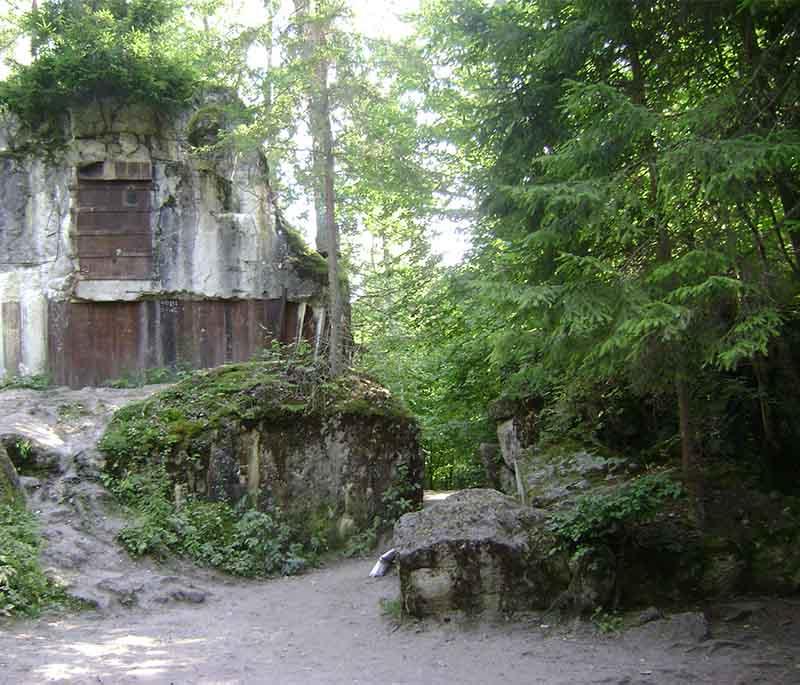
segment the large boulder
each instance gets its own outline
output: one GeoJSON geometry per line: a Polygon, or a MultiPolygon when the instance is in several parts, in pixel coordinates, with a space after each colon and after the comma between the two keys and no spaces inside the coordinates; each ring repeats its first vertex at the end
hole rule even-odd
{"type": "Polygon", "coordinates": [[[179,492],[235,504],[246,497],[264,512],[278,505],[294,522],[316,534],[341,538],[372,525],[376,517],[387,518],[397,514],[397,505],[421,504],[422,461],[416,423],[385,389],[357,373],[330,380],[316,367],[280,358],[230,365],[195,374],[144,402],[127,406],[116,414],[99,446],[107,456],[106,469],[116,476],[151,465],[164,464],[179,492]]]}
{"type": "Polygon", "coordinates": [[[570,573],[564,555],[551,553],[554,547],[543,531],[543,513],[520,505],[512,499],[494,490],[477,489],[460,492],[427,509],[403,516],[395,526],[395,542],[404,612],[417,617],[452,613],[494,615],[505,615],[513,612],[547,608],[569,587],[570,573]]]}
{"type": "Polygon", "coordinates": [[[18,476],[15,468],[9,457],[5,448],[0,442],[0,505],[18,505],[24,502],[24,498],[18,476]]]}

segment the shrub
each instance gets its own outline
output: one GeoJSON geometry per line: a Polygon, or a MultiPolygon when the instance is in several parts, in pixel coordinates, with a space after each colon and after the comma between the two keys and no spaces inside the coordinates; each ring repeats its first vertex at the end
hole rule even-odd
{"type": "Polygon", "coordinates": [[[573,509],[552,515],[550,521],[551,530],[566,544],[580,548],[614,537],[624,536],[633,525],[651,520],[662,510],[668,501],[677,499],[684,494],[680,484],[671,479],[666,471],[641,476],[608,493],[583,495],[577,499],[573,509]]]}
{"type": "Polygon", "coordinates": [[[46,606],[63,599],[63,592],[44,575],[39,563],[40,540],[35,516],[21,507],[2,504],[0,508],[0,615],[35,615],[46,606]]]}
{"type": "Polygon", "coordinates": [[[203,565],[214,567],[235,575],[250,577],[296,574],[315,563],[318,546],[314,540],[306,540],[285,521],[277,509],[268,513],[245,508],[237,509],[224,502],[211,502],[192,497],[177,507],[170,499],[171,482],[163,467],[156,466],[144,471],[130,473],[118,479],[107,477],[106,483],[117,497],[132,510],[135,521],[119,533],[118,540],[132,556],[152,555],[161,558],[173,553],[185,556],[203,565]]]}
{"type": "Polygon", "coordinates": [[[91,3],[51,0],[27,14],[23,22],[35,50],[35,56],[31,64],[14,64],[10,76],[0,84],[0,105],[15,114],[41,138],[59,139],[59,118],[70,106],[88,99],[112,97],[165,109],[185,103],[196,92],[200,77],[191,50],[175,41],[176,27],[169,24],[180,6],[170,0],[132,0],[128,2],[103,0],[91,3]]]}
{"type": "Polygon", "coordinates": [[[48,374],[39,374],[38,375],[20,376],[14,376],[0,382],[0,390],[13,389],[23,389],[44,390],[52,387],[52,380],[48,374]]]}

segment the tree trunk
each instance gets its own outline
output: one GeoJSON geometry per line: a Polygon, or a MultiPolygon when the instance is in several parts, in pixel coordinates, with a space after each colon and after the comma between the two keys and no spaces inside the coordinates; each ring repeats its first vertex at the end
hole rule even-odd
{"type": "Polygon", "coordinates": [[[701,528],[705,525],[704,481],[700,456],[696,446],[696,442],[692,426],[691,398],[689,384],[684,370],[680,369],[676,372],[675,381],[675,388],[678,403],[682,461],[682,467],[686,484],[693,506],[696,524],[701,528]]]}
{"type": "Polygon", "coordinates": [[[339,237],[335,217],[335,201],[334,178],[335,169],[328,80],[330,66],[325,51],[327,40],[325,25],[319,15],[320,3],[315,8],[315,16],[309,17],[309,0],[294,0],[299,22],[303,22],[304,42],[304,57],[307,63],[312,66],[309,92],[310,130],[313,143],[313,177],[317,230],[317,248],[328,259],[329,323],[330,328],[329,349],[329,365],[332,376],[340,375],[343,367],[343,340],[344,312],[339,264],[339,237]]]}
{"type": "MultiPolygon", "coordinates": [[[[678,408],[682,466],[684,478],[691,498],[697,524],[701,528],[705,523],[704,490],[700,453],[698,452],[693,429],[693,417],[691,412],[690,389],[687,370],[679,367],[674,376],[674,385],[678,408]]],[[[654,141],[650,138],[645,152],[649,181],[649,201],[653,209],[654,227],[657,237],[657,262],[666,263],[672,259],[672,241],[666,222],[660,219],[658,208],[659,176],[654,141]]],[[[632,30],[628,43],[628,55],[630,60],[632,73],[630,97],[636,105],[647,107],[647,99],[644,69],[632,30]]],[[[676,354],[683,355],[684,351],[680,349],[675,349],[676,354]]]]}

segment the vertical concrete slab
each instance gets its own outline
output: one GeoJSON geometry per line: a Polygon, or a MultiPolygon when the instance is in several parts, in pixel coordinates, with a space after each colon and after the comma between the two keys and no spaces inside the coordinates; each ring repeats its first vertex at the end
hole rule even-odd
{"type": "Polygon", "coordinates": [[[43,293],[39,291],[29,291],[24,293],[20,306],[20,369],[22,375],[31,375],[44,373],[47,367],[48,323],[47,301],[43,293]]]}
{"type": "Polygon", "coordinates": [[[10,375],[7,370],[5,363],[5,357],[4,330],[2,304],[0,302],[0,381],[10,375]]]}
{"type": "Polygon", "coordinates": [[[297,326],[295,334],[295,345],[298,346],[304,337],[304,325],[306,316],[307,302],[302,302],[298,304],[297,326]]]}
{"type": "Polygon", "coordinates": [[[6,371],[9,376],[16,376],[20,374],[21,356],[20,333],[21,335],[21,323],[20,306],[18,302],[3,302],[2,307],[3,331],[4,365],[6,371]]]}

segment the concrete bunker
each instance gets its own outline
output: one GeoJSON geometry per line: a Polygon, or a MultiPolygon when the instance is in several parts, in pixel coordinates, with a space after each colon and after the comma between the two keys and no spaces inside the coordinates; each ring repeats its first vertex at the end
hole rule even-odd
{"type": "Polygon", "coordinates": [[[271,341],[318,340],[317,327],[324,325],[323,304],[326,277],[323,258],[301,244],[282,219],[260,155],[227,150],[201,155],[187,141],[193,114],[203,109],[203,103],[174,115],[103,99],[69,111],[65,147],[39,155],[24,153],[18,126],[11,120],[0,123],[0,378],[47,374],[55,384],[79,387],[98,384],[151,368],[181,366],[200,368],[249,359],[271,341]]]}

